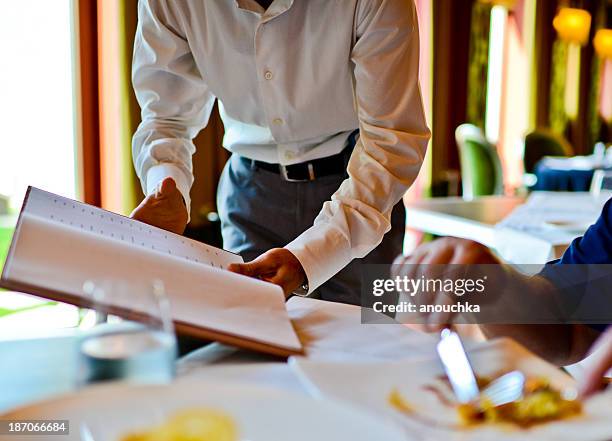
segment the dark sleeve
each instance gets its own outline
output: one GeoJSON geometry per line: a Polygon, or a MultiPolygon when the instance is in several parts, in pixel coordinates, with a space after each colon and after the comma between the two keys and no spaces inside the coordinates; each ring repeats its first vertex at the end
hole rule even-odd
{"type": "Polygon", "coordinates": [[[559,303],[562,308],[567,322],[584,323],[601,332],[611,323],[610,317],[612,313],[612,197],[605,205],[599,218],[585,233],[582,237],[575,239],[559,260],[548,263],[539,275],[546,278],[556,287],[559,294],[559,303]]]}
{"type": "Polygon", "coordinates": [[[584,236],[575,239],[557,263],[560,264],[612,264],[612,197],[606,203],[598,220],[585,232],[584,236]]]}

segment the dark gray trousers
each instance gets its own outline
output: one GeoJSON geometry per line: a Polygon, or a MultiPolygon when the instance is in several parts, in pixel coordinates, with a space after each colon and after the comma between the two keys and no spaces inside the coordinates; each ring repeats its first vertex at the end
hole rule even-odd
{"type": "MultiPolygon", "coordinates": [[[[252,162],[237,155],[232,155],[221,176],[217,197],[217,206],[221,221],[224,248],[241,255],[245,261],[250,261],[271,248],[283,247],[311,226],[322,207],[324,202],[330,199],[347,175],[328,176],[309,182],[286,182],[280,175],[256,167],[252,162]]],[[[392,229],[385,236],[381,244],[364,258],[354,260],[334,277],[317,289],[314,296],[326,300],[360,305],[361,277],[361,265],[365,263],[390,264],[402,250],[405,228],[405,211],[402,201],[395,206],[392,215],[392,229]]]]}

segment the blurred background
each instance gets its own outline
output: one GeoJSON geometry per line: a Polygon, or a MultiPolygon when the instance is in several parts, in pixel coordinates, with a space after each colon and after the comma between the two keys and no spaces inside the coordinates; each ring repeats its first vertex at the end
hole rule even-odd
{"type": "MultiPolygon", "coordinates": [[[[612,140],[612,0],[415,0],[419,15],[421,38],[420,80],[429,124],[433,134],[426,162],[416,183],[404,198],[408,208],[408,225],[405,246],[407,252],[435,232],[411,223],[411,208],[433,198],[456,197],[464,202],[490,196],[521,198],[532,190],[589,192],[599,171],[612,168],[612,157],[607,150],[612,140]]],[[[131,57],[136,23],[137,0],[0,0],[0,47],[2,51],[0,75],[0,261],[1,268],[27,185],[32,185],[127,215],[143,197],[131,164],[131,137],[141,117],[130,82],[131,57]]],[[[207,128],[195,139],[198,149],[193,161],[196,177],[192,192],[192,215],[187,235],[220,246],[220,236],[215,204],[216,183],[229,154],[221,147],[223,127],[216,110],[207,128]]],[[[0,330],[16,332],[38,326],[72,326],[81,320],[78,309],[4,291],[0,295],[0,330]]]]}

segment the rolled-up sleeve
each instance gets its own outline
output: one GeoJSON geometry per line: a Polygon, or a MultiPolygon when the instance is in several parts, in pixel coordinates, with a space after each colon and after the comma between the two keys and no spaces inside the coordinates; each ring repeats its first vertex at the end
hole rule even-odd
{"type": "Polygon", "coordinates": [[[355,104],[359,120],[359,138],[348,164],[348,177],[329,201],[325,203],[313,226],[285,247],[300,260],[308,278],[310,291],[315,289],[347,265],[352,259],[364,257],[380,243],[385,233],[390,230],[390,217],[392,209],[400,200],[417,176],[424,158],[430,133],[426,123],[418,81],[419,61],[419,42],[417,18],[414,3],[410,0],[366,0],[359,2],[356,14],[356,39],[351,56],[354,67],[355,104]]]}
{"type": "Polygon", "coordinates": [[[192,158],[195,148],[192,140],[208,121],[215,99],[208,89],[193,58],[181,24],[182,17],[172,7],[172,1],[158,0],[140,0],[138,8],[138,25],[135,38],[132,71],[132,80],[137,98],[142,110],[142,121],[133,137],[132,151],[135,169],[145,194],[153,193],[162,180],[170,176],[175,180],[189,209],[190,203],[190,189],[193,182],[192,158]]]}

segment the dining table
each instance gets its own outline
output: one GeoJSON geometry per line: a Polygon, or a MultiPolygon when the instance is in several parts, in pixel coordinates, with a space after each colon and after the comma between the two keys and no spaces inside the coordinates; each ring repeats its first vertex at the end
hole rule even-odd
{"type": "MultiPolygon", "coordinates": [[[[79,339],[82,331],[75,328],[68,328],[16,335],[0,334],[0,352],[3,358],[0,366],[0,411],[73,390],[79,339]]],[[[469,200],[456,197],[426,199],[410,203],[407,207],[407,226],[438,235],[450,235],[477,240],[489,246],[504,250],[505,255],[520,254],[537,255],[537,245],[550,245],[550,243],[528,232],[503,227],[504,221],[512,218],[511,214],[521,209],[533,214],[533,209],[526,205],[528,198],[524,196],[488,196],[469,200]]],[[[179,376],[215,374],[216,369],[236,378],[274,384],[286,389],[303,389],[284,363],[275,358],[218,344],[210,344],[189,353],[178,360],[177,371],[179,376]]],[[[558,204],[570,201],[569,205],[574,207],[588,199],[588,194],[556,194],[558,204]]],[[[413,339],[415,346],[422,344],[431,352],[432,341],[411,334],[409,340],[413,339]]],[[[541,200],[552,200],[549,193],[536,193],[536,205],[542,206],[541,200]]],[[[349,346],[352,336],[337,346],[349,346]]],[[[347,329],[356,326],[359,321],[356,317],[347,329]]],[[[549,258],[547,251],[542,253],[541,262],[549,258]]],[[[334,327],[346,327],[346,322],[340,321],[334,327]]],[[[565,246],[558,246],[557,255],[565,246]]],[[[347,335],[346,329],[339,335],[347,335]]],[[[515,261],[522,260],[520,255],[515,261]]],[[[416,353],[423,353],[421,348],[416,353]]]]}
{"type": "MultiPolygon", "coordinates": [[[[60,329],[47,332],[43,335],[30,335],[23,338],[0,339],[0,351],[2,358],[0,365],[0,415],[7,411],[43,400],[77,392],[79,388],[76,382],[78,371],[79,341],[84,332],[78,329],[60,329]]],[[[306,394],[302,386],[288,368],[287,363],[281,361],[277,358],[228,346],[218,343],[206,343],[201,347],[178,359],[176,363],[177,378],[183,379],[193,377],[269,385],[285,390],[297,391],[306,394]]]]}
{"type": "MultiPolygon", "coordinates": [[[[329,409],[341,409],[350,418],[371,418],[382,428],[392,428],[404,441],[437,439],[460,440],[515,440],[513,433],[492,426],[466,432],[451,426],[431,424],[432,412],[423,420],[418,416],[402,415],[390,408],[386,396],[396,388],[424,409],[440,407],[420,384],[438,378],[444,371],[436,353],[437,336],[398,325],[380,324],[365,325],[360,322],[360,307],[326,302],[314,299],[297,299],[298,307],[293,309],[292,319],[306,346],[306,355],[286,360],[217,343],[208,343],[176,360],[176,378],[163,390],[181,403],[179,392],[187,394],[181,402],[190,403],[212,391],[248,394],[258,390],[271,400],[281,396],[307,406],[329,409]]],[[[117,413],[103,406],[112,405],[125,413],[129,409],[121,402],[127,400],[134,405],[138,399],[136,393],[144,394],[148,389],[133,389],[129,383],[110,382],[84,387],[76,387],[78,347],[83,330],[65,329],[42,336],[12,340],[0,339],[0,350],[3,362],[0,367],[0,415],[36,415],[41,412],[70,418],[71,439],[98,441],[97,436],[83,431],[83,423],[79,421],[89,413],[80,403],[117,413]],[[103,398],[106,404],[96,403],[96,397],[103,398]],[[59,411],[54,411],[55,402],[59,404],[59,411]],[[72,409],[65,415],[61,409],[72,409]],[[123,399],[117,399],[117,394],[123,394],[123,399]]],[[[572,384],[573,380],[564,372],[540,359],[509,339],[482,341],[464,339],[464,346],[476,370],[485,374],[515,367],[531,375],[544,375],[559,387],[572,384]]],[[[551,439],[572,440],[571,434],[581,433],[582,440],[602,441],[612,434],[608,413],[612,406],[612,393],[605,393],[585,405],[590,419],[549,424],[531,431],[520,430],[522,440],[551,439]]],[[[101,416],[98,409],[91,418],[92,430],[112,426],[113,421],[101,416]]],[[[142,403],[141,410],[131,408],[141,419],[145,408],[160,412],[165,403],[142,403]]],[[[320,440],[338,440],[318,430],[320,440]]],[[[151,396],[162,397],[151,388],[151,396]]],[[[130,420],[129,416],[122,415],[124,423],[130,420]]]]}
{"type": "MultiPolygon", "coordinates": [[[[201,346],[178,358],[175,363],[176,377],[173,382],[206,381],[210,384],[239,384],[276,390],[303,397],[321,396],[314,386],[297,373],[296,364],[303,360],[302,370],[332,371],[340,366],[349,366],[350,370],[367,363],[383,363],[385,370],[387,365],[423,363],[422,372],[434,371],[440,367],[436,352],[437,335],[424,333],[408,327],[388,324],[363,324],[361,307],[327,302],[315,299],[294,297],[289,300],[298,306],[290,309],[290,317],[300,339],[304,342],[306,356],[293,361],[213,342],[203,342],[201,346]]],[[[75,327],[9,335],[0,334],[0,414],[72,394],[75,398],[91,389],[78,383],[80,347],[87,330],[75,327]]],[[[543,214],[536,207],[554,208],[568,203],[589,208],[591,217],[600,202],[592,203],[586,194],[565,195],[565,199],[554,199],[547,193],[537,193],[531,196],[490,196],[467,201],[460,198],[440,198],[415,202],[407,206],[408,226],[439,235],[452,235],[479,240],[500,250],[500,239],[518,249],[538,243],[551,244],[533,235],[529,229],[534,225],[520,223],[523,209],[536,219],[543,214]],[[518,213],[518,220],[512,218],[518,213]]],[[[514,346],[467,338],[463,341],[467,352],[484,354],[500,363],[507,358],[513,359],[514,346]]],[[[421,433],[423,437],[410,437],[406,439],[426,439],[427,425],[417,424],[410,428],[410,433],[421,433]]],[[[558,371],[551,365],[547,365],[548,373],[558,371]]],[[[604,402],[611,402],[612,396],[603,397],[604,402]]],[[[563,373],[562,381],[570,381],[569,377],[563,373]]],[[[345,384],[344,391],[353,389],[345,384]]],[[[541,360],[534,365],[544,366],[541,360]]],[[[489,358],[484,365],[491,364],[489,358]]]]}
{"type": "MultiPolygon", "coordinates": [[[[309,358],[364,361],[371,360],[394,360],[424,357],[435,357],[436,336],[388,324],[362,324],[361,308],[357,306],[322,301],[314,299],[295,297],[290,300],[299,306],[291,308],[291,319],[305,343],[309,358]]],[[[2,359],[0,366],[0,414],[14,408],[80,390],[78,379],[79,344],[88,331],[75,327],[9,335],[0,335],[0,352],[2,359]]],[[[176,364],[177,379],[187,379],[192,377],[242,382],[294,391],[306,395],[308,391],[290,370],[286,359],[234,347],[215,342],[202,342],[202,346],[178,358],[176,364]]]]}

